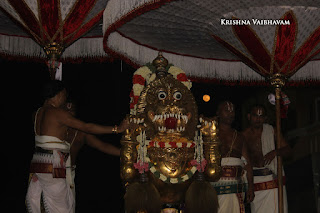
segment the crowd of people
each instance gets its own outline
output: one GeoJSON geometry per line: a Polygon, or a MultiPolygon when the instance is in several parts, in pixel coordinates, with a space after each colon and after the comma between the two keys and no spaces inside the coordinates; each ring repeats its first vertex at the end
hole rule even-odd
{"type": "MultiPolygon", "coordinates": [[[[229,212],[236,213],[241,213],[247,211],[254,213],[278,213],[278,191],[277,168],[277,156],[286,157],[290,155],[290,147],[282,136],[280,141],[281,149],[275,149],[276,135],[274,128],[270,125],[266,123],[267,118],[265,106],[257,105],[252,106],[247,115],[249,126],[243,132],[239,132],[231,127],[235,117],[235,112],[234,105],[228,101],[224,101],[218,105],[217,115],[219,120],[219,131],[218,135],[221,142],[222,150],[222,159],[221,163],[222,169],[222,176],[217,183],[213,183],[218,193],[219,205],[219,213],[225,213],[229,212]],[[251,203],[246,210],[245,203],[251,203]],[[244,200],[243,193],[245,192],[246,197],[244,200]],[[244,187],[242,183],[247,183],[244,187]]],[[[283,206],[284,212],[288,212],[286,194],[284,189],[283,198],[283,206]]]]}
{"type": "MultiPolygon", "coordinates": [[[[49,82],[44,89],[44,103],[34,114],[35,151],[31,163],[30,170],[31,176],[26,198],[26,204],[29,212],[41,212],[42,207],[48,212],[75,212],[75,187],[74,180],[76,164],[76,157],[80,149],[85,143],[105,153],[120,156],[120,149],[99,139],[95,134],[115,134],[123,132],[129,127],[129,123],[125,118],[120,125],[106,126],[83,122],[75,117],[75,102],[67,101],[67,92],[62,82],[54,80],[49,82]]],[[[277,156],[285,157],[290,154],[290,147],[282,136],[280,143],[282,148],[276,150],[276,142],[275,131],[272,126],[266,123],[267,118],[265,106],[255,105],[249,111],[247,117],[249,125],[244,131],[240,132],[231,127],[235,117],[235,105],[229,101],[224,101],[219,104],[216,114],[219,122],[219,131],[218,135],[221,142],[222,168],[222,175],[219,181],[212,183],[216,190],[218,195],[220,213],[241,213],[246,211],[245,203],[252,204],[247,210],[253,213],[278,212],[278,205],[277,156]]],[[[287,213],[286,194],[284,189],[284,211],[287,213]]]]}

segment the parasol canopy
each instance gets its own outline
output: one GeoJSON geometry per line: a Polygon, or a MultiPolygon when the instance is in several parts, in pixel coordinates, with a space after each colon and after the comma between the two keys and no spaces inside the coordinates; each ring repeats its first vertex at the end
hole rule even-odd
{"type": "Polygon", "coordinates": [[[146,0],[142,1],[134,0],[120,1],[110,0],[105,10],[103,20],[104,48],[106,53],[120,57],[134,65],[140,66],[152,60],[159,50],[164,52],[164,56],[173,64],[183,69],[190,78],[207,78],[230,81],[251,82],[265,82],[265,78],[275,73],[280,73],[296,82],[314,81],[319,83],[320,77],[320,0],[295,1],[291,0],[279,1],[235,1],[226,3],[225,1],[195,0],[176,1],[170,0],[156,1],[146,0]]]}
{"type": "Polygon", "coordinates": [[[51,53],[50,47],[54,46],[57,50],[59,54],[63,54],[63,59],[68,59],[75,60],[81,57],[94,58],[106,58],[107,54],[103,51],[102,42],[101,23],[101,19],[108,0],[65,0],[61,1],[57,0],[0,0],[0,54],[4,56],[36,58],[44,58],[51,53]]]}

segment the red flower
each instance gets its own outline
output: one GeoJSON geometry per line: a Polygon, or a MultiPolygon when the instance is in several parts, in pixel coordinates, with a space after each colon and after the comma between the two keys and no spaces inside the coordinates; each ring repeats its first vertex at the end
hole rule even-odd
{"type": "Polygon", "coordinates": [[[177,80],[182,81],[188,81],[188,79],[185,73],[181,73],[177,75],[177,80]]]}
{"type": "Polygon", "coordinates": [[[145,84],[145,78],[140,75],[136,74],[133,76],[133,84],[139,84],[144,86],[145,84]]]}
{"type": "Polygon", "coordinates": [[[198,171],[200,172],[204,172],[204,170],[206,166],[207,162],[206,159],[202,159],[201,163],[198,163],[198,161],[194,159],[195,160],[191,160],[190,162],[192,166],[196,166],[198,171]]]}
{"type": "Polygon", "coordinates": [[[145,162],[143,163],[140,161],[136,162],[138,163],[134,163],[134,167],[139,170],[140,175],[141,174],[149,170],[149,164],[145,162]]]}

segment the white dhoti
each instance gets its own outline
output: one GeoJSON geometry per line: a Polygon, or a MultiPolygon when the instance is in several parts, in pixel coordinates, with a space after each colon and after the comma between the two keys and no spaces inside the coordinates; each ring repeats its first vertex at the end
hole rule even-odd
{"type": "Polygon", "coordinates": [[[245,184],[242,179],[243,172],[242,167],[243,169],[244,164],[242,160],[238,158],[229,157],[227,158],[222,158],[221,164],[223,172],[222,176],[218,182],[212,182],[212,184],[215,188],[217,192],[218,196],[219,207],[218,212],[221,213],[244,213],[245,209],[244,208],[244,193],[246,189],[245,184]]]}
{"type": "MultiPolygon", "coordinates": [[[[253,168],[255,174],[255,170],[269,170],[273,174],[261,175],[254,175],[254,183],[255,197],[251,205],[251,213],[278,213],[278,193],[277,172],[277,160],[278,159],[274,158],[269,165],[262,168],[253,168]]],[[[265,155],[271,151],[275,150],[274,131],[273,126],[266,124],[264,124],[262,134],[261,136],[262,150],[263,155],[265,155]]],[[[286,189],[283,185],[283,199],[284,213],[288,213],[287,206],[287,200],[286,189]]],[[[282,168],[282,173],[284,177],[284,171],[282,168]]],[[[285,184],[285,180],[283,177],[283,181],[285,184]]]]}
{"type": "Polygon", "coordinates": [[[42,196],[45,209],[47,213],[73,213],[74,209],[74,203],[75,203],[72,191],[69,183],[66,178],[69,174],[66,175],[66,167],[69,167],[70,158],[66,161],[65,157],[66,157],[65,153],[69,153],[69,145],[63,141],[55,137],[49,136],[36,136],[36,151],[31,162],[30,172],[34,173],[29,185],[26,200],[27,207],[29,212],[40,213],[41,211],[40,201],[42,196]]]}
{"type": "Polygon", "coordinates": [[[219,195],[218,198],[219,206],[218,213],[244,213],[244,207],[240,207],[239,199],[239,198],[242,199],[240,202],[243,202],[243,197],[238,197],[238,195],[236,194],[226,194],[224,195],[219,195]]]}
{"type": "Polygon", "coordinates": [[[73,196],[72,192],[69,186],[66,182],[65,178],[53,178],[52,174],[36,173],[36,178],[34,176],[29,185],[26,200],[28,211],[34,213],[41,213],[40,206],[41,195],[42,197],[45,210],[48,213],[73,213],[73,207],[74,203],[73,196]]]}
{"type": "MultiPolygon", "coordinates": [[[[254,179],[255,197],[252,203],[251,204],[251,213],[278,213],[278,185],[272,174],[271,175],[263,176],[255,176],[254,179]]],[[[287,200],[286,189],[284,185],[283,190],[283,197],[284,213],[288,212],[287,204],[287,200]]]]}

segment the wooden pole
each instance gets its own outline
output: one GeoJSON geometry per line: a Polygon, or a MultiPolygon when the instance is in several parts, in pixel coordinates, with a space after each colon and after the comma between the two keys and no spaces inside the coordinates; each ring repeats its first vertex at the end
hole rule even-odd
{"type": "MultiPolygon", "coordinates": [[[[276,93],[275,97],[276,101],[276,134],[277,132],[276,139],[276,148],[278,151],[281,147],[281,113],[280,111],[281,89],[285,84],[287,78],[283,75],[279,73],[272,74],[269,78],[271,84],[275,89],[275,93],[276,93]]],[[[283,189],[282,160],[281,156],[277,156],[277,168],[278,188],[278,211],[279,213],[283,213],[284,211],[283,198],[283,189]]]]}
{"type": "Polygon", "coordinates": [[[48,59],[48,64],[50,76],[52,80],[54,80],[58,65],[58,60],[64,50],[64,47],[58,43],[54,42],[50,43],[49,43],[43,47],[48,59]]]}
{"type": "MultiPolygon", "coordinates": [[[[276,139],[276,147],[278,151],[281,147],[281,124],[280,105],[281,93],[281,89],[280,87],[276,87],[275,89],[276,97],[276,134],[277,132],[276,139]]],[[[283,201],[283,185],[282,164],[282,160],[281,156],[277,156],[277,167],[278,187],[278,201],[279,213],[283,213],[284,212],[283,201]]]]}
{"type": "Polygon", "coordinates": [[[49,65],[49,69],[50,75],[51,80],[55,80],[56,70],[56,68],[54,67],[50,67],[49,65]]]}

